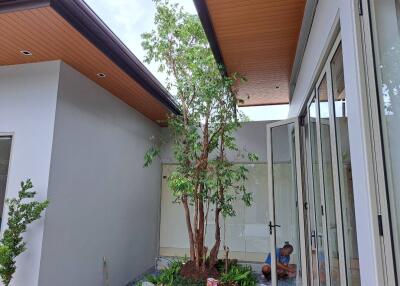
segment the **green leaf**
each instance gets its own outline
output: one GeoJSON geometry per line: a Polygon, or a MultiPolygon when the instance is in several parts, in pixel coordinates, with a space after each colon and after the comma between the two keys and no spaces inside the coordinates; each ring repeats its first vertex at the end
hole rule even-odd
{"type": "Polygon", "coordinates": [[[23,240],[23,233],[26,232],[28,225],[41,217],[41,213],[46,209],[49,204],[47,200],[43,202],[38,202],[33,200],[36,193],[28,190],[33,189],[33,185],[30,179],[29,179],[24,182],[21,182],[21,189],[18,194],[18,198],[7,199],[8,211],[8,220],[7,224],[8,228],[4,232],[3,237],[0,241],[0,276],[4,285],[9,285],[16,270],[16,258],[26,250],[26,244],[23,240]],[[29,199],[28,203],[24,203],[25,199],[29,199]]]}

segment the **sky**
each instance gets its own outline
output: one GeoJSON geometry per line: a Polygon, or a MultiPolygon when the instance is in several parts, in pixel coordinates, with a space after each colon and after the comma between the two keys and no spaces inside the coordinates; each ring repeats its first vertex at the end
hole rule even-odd
{"type": "MultiPolygon", "coordinates": [[[[156,63],[148,64],[144,63],[145,53],[141,45],[141,34],[145,32],[150,32],[154,27],[154,22],[155,6],[152,0],[84,0],[105,23],[122,41],[135,55],[156,77],[162,84],[166,85],[166,78],[165,74],[158,72],[156,63]]],[[[266,107],[245,108],[241,110],[249,117],[251,121],[286,119],[288,111],[288,106],[268,106],[266,107]]],[[[197,13],[192,0],[177,0],[184,8],[188,12],[193,14],[197,13]]]]}

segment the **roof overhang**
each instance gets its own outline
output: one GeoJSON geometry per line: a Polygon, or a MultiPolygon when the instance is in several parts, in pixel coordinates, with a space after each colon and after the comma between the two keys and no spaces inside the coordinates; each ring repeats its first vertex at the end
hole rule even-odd
{"type": "Polygon", "coordinates": [[[83,0],[2,0],[0,4],[0,34],[2,38],[0,42],[0,66],[55,60],[62,60],[152,120],[158,122],[164,121],[171,112],[176,114],[180,111],[169,93],[147,69],[90,8],[83,0]],[[32,52],[32,56],[25,56],[20,53],[23,49],[32,52]],[[103,73],[107,77],[99,77],[98,73],[103,73]]]}
{"type": "Polygon", "coordinates": [[[218,63],[224,66],[227,74],[238,72],[248,80],[240,85],[238,96],[242,106],[284,104],[289,102],[291,74],[296,55],[296,51],[305,7],[307,0],[194,0],[200,18],[208,38],[215,57],[218,63]]]}

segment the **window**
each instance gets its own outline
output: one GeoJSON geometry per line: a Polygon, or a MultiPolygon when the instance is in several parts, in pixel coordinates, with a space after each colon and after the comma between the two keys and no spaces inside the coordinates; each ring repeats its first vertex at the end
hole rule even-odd
{"type": "Polygon", "coordinates": [[[1,226],[3,210],[5,196],[7,179],[9,162],[11,147],[11,137],[7,136],[0,136],[0,224],[1,226]]]}

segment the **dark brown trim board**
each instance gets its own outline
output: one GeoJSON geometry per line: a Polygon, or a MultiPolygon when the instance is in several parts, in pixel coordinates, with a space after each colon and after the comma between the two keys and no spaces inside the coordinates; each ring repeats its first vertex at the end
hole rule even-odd
{"type": "Polygon", "coordinates": [[[47,0],[3,0],[1,1],[0,2],[0,13],[6,13],[6,12],[22,10],[32,9],[49,6],[51,1],[47,0]]]}
{"type": "Polygon", "coordinates": [[[216,61],[223,68],[223,72],[225,76],[227,75],[227,71],[223,57],[215,32],[205,0],[193,0],[201,22],[204,29],[209,42],[216,61]]]}

